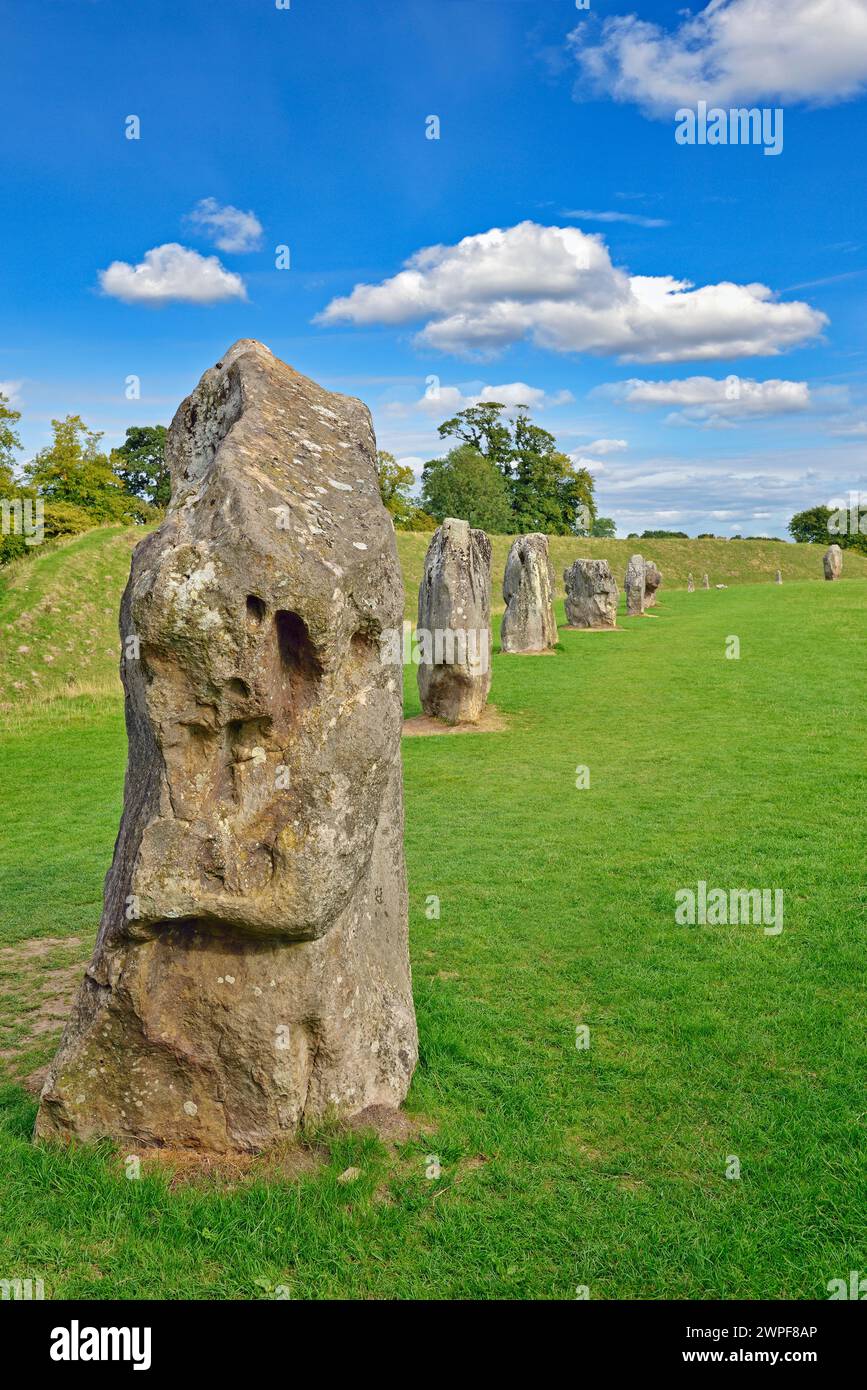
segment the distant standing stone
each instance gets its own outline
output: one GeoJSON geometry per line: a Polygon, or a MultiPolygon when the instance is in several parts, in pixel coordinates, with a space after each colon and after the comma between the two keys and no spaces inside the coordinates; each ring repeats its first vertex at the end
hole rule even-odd
{"type": "Polygon", "coordinates": [[[645,561],[641,555],[637,554],[631,557],[628,563],[625,580],[627,611],[628,616],[639,616],[643,614],[645,603],[646,571],[645,561]]]}
{"type": "Polygon", "coordinates": [[[491,682],[491,543],[485,532],[471,528],[466,520],[447,518],[434,533],[426,555],[418,605],[418,635],[421,654],[418,670],[418,685],[423,710],[428,716],[443,719],[446,723],[478,722],[487,700],[491,682]]]}
{"type": "Polygon", "coordinates": [[[710,588],[709,576],[706,572],[703,576],[703,586],[706,590],[710,588]]]}
{"type": "Polygon", "coordinates": [[[830,546],[823,557],[824,575],[826,581],[834,581],[839,579],[842,573],[843,555],[841,547],[835,543],[830,546]]]}
{"type": "Polygon", "coordinates": [[[567,621],[570,626],[585,629],[609,629],[615,627],[618,601],[618,588],[608,562],[603,559],[576,559],[571,566],[564,570],[564,581],[566,592],[565,602],[567,621]]]}
{"type": "Polygon", "coordinates": [[[557,629],[553,606],[554,574],[550,561],[547,535],[533,533],[519,537],[512,543],[505,568],[503,586],[503,596],[507,606],[501,625],[501,648],[503,652],[528,653],[550,650],[557,643],[557,629]]]}
{"type": "Polygon", "coordinates": [[[645,609],[656,605],[657,598],[657,591],[662,581],[662,575],[655,563],[648,560],[645,567],[645,609]]]}
{"type": "Polygon", "coordinates": [[[689,592],[695,592],[695,585],[693,576],[690,572],[688,575],[688,583],[687,587],[689,592]]]}
{"type": "Polygon", "coordinates": [[[775,582],[782,585],[783,581],[781,570],[778,569],[776,573],[776,578],[775,582]]]}

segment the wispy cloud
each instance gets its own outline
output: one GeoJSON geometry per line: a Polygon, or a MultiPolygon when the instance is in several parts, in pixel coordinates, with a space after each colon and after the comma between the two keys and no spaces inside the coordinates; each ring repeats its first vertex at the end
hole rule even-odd
{"type": "Polygon", "coordinates": [[[657,228],[669,226],[668,220],[637,214],[615,211],[576,210],[564,210],[561,215],[569,219],[607,223],[625,223],[647,228],[657,228]]]}

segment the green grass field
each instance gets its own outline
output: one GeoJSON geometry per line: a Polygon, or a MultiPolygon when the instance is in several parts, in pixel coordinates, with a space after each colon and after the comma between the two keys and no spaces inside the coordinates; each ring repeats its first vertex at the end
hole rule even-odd
{"type": "MultiPolygon", "coordinates": [[[[411,940],[421,1058],[407,1105],[421,1132],[397,1145],[331,1130],[310,1136],[306,1167],[296,1154],[264,1171],[183,1178],[163,1169],[132,1181],[109,1146],[65,1151],[31,1145],[36,1100],[23,1082],[53,1055],[63,1001],[90,952],[119,815],[125,750],[121,703],[96,657],[129,555],[128,538],[118,532],[104,551],[91,537],[38,560],[54,573],[21,581],[0,597],[4,650],[20,642],[16,614],[26,610],[60,637],[75,615],[65,553],[107,577],[86,627],[95,640],[92,678],[56,662],[38,700],[28,688],[5,713],[0,971],[0,1051],[7,1081],[0,1095],[0,1275],[43,1278],[47,1297],[110,1298],[363,1298],[573,1298],[580,1284],[595,1298],[826,1298],[827,1281],[867,1267],[864,1214],[864,731],[866,581],[750,583],[690,595],[670,584],[654,613],[607,634],[561,631],[561,650],[547,658],[495,656],[492,699],[509,720],[505,733],[404,740],[411,940]],[[777,937],[755,926],[676,926],[674,893],[701,880],[713,886],[782,888],[786,923],[777,937]],[[576,1025],[589,1026],[590,1048],[576,1049],[576,1025]],[[576,766],[589,767],[590,788],[576,789],[576,766]],[[726,638],[740,638],[740,659],[726,659],[726,638]],[[439,921],[425,915],[430,894],[440,898],[439,921]],[[348,1165],[361,1169],[357,1182],[337,1182],[348,1165]],[[726,1178],[731,1155],[740,1159],[740,1179],[726,1178]]],[[[419,712],[412,670],[406,673],[406,714],[419,712]]],[[[647,550],[665,568],[663,545],[647,550]]]]}

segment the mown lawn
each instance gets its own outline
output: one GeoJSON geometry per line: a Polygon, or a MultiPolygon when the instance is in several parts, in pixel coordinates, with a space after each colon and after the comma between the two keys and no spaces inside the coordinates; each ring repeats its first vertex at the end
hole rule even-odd
{"type": "MultiPolygon", "coordinates": [[[[294,1298],[570,1298],[585,1284],[592,1298],[825,1298],[827,1281],[867,1267],[864,1214],[864,1016],[865,580],[831,585],[807,582],[664,594],[656,613],[609,634],[561,632],[562,650],[550,658],[495,657],[493,700],[511,721],[506,733],[404,740],[411,944],[422,1057],[407,1106],[427,1130],[395,1148],[357,1135],[320,1134],[321,1166],[305,1176],[172,1183],[163,1172],[128,1181],[120,1153],[34,1148],[29,1138],[36,1100],[19,1083],[52,1055],[57,1029],[33,1034],[43,984],[89,954],[120,807],[125,748],[120,702],[111,698],[59,701],[16,716],[3,739],[3,859],[0,1047],[9,1079],[0,1105],[0,1277],[42,1277],[48,1297],[294,1298]],[[751,926],[675,926],[674,891],[702,880],[713,886],[783,888],[786,924],[778,937],[751,926]],[[70,952],[56,944],[24,968],[8,948],[39,938],[78,938],[70,952]],[[576,1024],[590,1026],[590,1049],[576,1049],[576,1024]],[[740,637],[740,660],[725,659],[726,638],[740,637]],[[590,788],[575,788],[577,765],[590,768],[590,788]],[[350,1164],[362,1172],[353,1184],[336,1181],[350,1164]],[[440,919],[425,915],[430,895],[440,898],[440,919]],[[726,1178],[731,1155],[739,1158],[741,1179],[726,1178]]],[[[407,672],[407,714],[418,713],[413,671],[407,672]]]]}

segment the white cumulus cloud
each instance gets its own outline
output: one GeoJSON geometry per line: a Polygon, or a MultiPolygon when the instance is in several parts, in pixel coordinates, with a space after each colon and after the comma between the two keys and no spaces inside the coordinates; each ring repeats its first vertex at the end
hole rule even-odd
{"type": "Polygon", "coordinates": [[[857,96],[867,83],[867,0],[713,0],[695,16],[687,11],[677,27],[669,29],[631,14],[607,18],[595,31],[583,21],[568,37],[581,73],[575,96],[606,94],[619,101],[637,103],[649,116],[670,117],[677,108],[705,99],[710,105],[750,102],[803,102],[827,105],[857,96]]]}
{"type": "Polygon", "coordinates": [[[229,299],[247,299],[244,281],[238,274],[226,270],[216,256],[204,256],[177,243],[168,243],[147,251],[142,261],[134,265],[117,260],[98,273],[103,293],[129,303],[160,305],[175,301],[199,304],[210,304],[229,299]]]}
{"type": "Polygon", "coordinates": [[[816,336],[827,322],[826,316],[802,301],[779,302],[770,288],[758,283],[743,285],[727,282],[699,287],[670,276],[636,276],[614,266],[602,236],[571,227],[543,226],[527,220],[515,226],[465,237],[455,245],[435,245],[416,252],[399,273],[378,284],[357,284],[350,295],[333,299],[315,321],[325,324],[341,323],[399,325],[427,320],[415,340],[424,347],[461,356],[489,356],[524,338],[553,351],[619,355],[623,360],[658,362],[774,355],[816,336]]]}
{"type": "Polygon", "coordinates": [[[732,375],[722,379],[700,376],[664,381],[633,379],[596,388],[596,393],[633,406],[668,407],[674,409],[668,419],[673,422],[709,423],[782,415],[809,409],[812,402],[807,382],[774,379],[762,381],[732,375]]]}
{"type": "Polygon", "coordinates": [[[221,205],[211,196],[200,201],[186,219],[194,226],[200,227],[208,234],[220,250],[231,253],[243,253],[255,251],[260,246],[264,228],[252,210],[245,212],[231,205],[221,205]]]}

